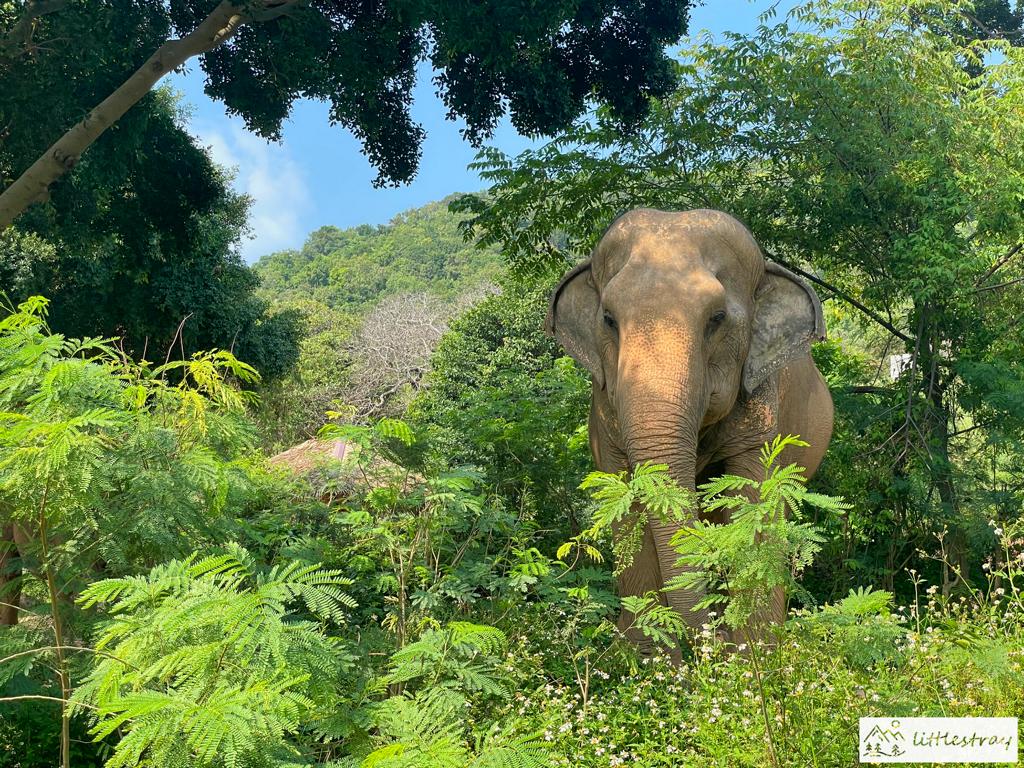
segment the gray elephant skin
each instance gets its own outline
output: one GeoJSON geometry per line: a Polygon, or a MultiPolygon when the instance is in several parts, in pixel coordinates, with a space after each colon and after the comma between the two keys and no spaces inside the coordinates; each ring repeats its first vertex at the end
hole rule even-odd
{"type": "MultiPolygon", "coordinates": [[[[787,448],[780,460],[783,465],[796,461],[813,476],[829,443],[833,422],[833,403],[825,382],[810,356],[810,344],[826,335],[821,305],[813,289],[789,271],[767,260],[746,226],[724,212],[704,209],[677,213],[638,208],[614,220],[587,261],[565,275],[552,298],[545,329],[592,375],[589,439],[594,461],[602,472],[620,472],[644,462],[666,464],[677,484],[690,489],[710,478],[728,473],[761,480],[760,448],[778,434],[798,434],[811,446],[787,448]]],[[[652,520],[645,531],[641,551],[618,579],[619,595],[639,595],[658,590],[680,570],[669,542],[679,525],[652,520]]],[[[707,622],[706,612],[692,610],[702,596],[697,590],[671,590],[661,596],[694,629],[707,622]]],[[[782,620],[781,595],[763,610],[769,621],[782,620]]],[[[622,616],[619,627],[629,626],[632,617],[622,616]]]]}

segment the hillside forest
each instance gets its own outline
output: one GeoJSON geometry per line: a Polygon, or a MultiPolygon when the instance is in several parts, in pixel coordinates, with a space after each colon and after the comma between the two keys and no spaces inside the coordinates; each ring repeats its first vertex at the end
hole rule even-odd
{"type": "Polygon", "coordinates": [[[1003,0],[810,0],[785,15],[769,9],[750,33],[687,34],[689,2],[554,2],[543,12],[505,3],[145,2],[0,2],[0,768],[569,768],[844,768],[858,763],[859,717],[1024,717],[1024,6],[1003,0]],[[782,434],[763,445],[754,479],[722,473],[685,488],[659,463],[599,472],[588,433],[593,377],[550,333],[549,304],[563,274],[589,257],[616,217],[635,208],[725,210],[745,225],[767,259],[799,276],[819,296],[828,336],[810,349],[835,405],[834,432],[817,473],[786,460],[807,436],[782,434]],[[333,122],[354,134],[385,185],[415,176],[424,131],[408,117],[416,63],[431,61],[440,100],[465,124],[483,185],[399,214],[386,224],[316,228],[300,247],[242,260],[252,202],[188,129],[188,107],[158,77],[194,59],[210,93],[255,134],[275,140],[296,98],[327,101],[333,122]],[[679,526],[671,545],[688,578],[636,596],[618,590],[652,520],[679,526]],[[673,609],[670,592],[700,585],[707,618],[695,627],[673,609]],[[488,142],[504,113],[535,147],[511,156],[488,142]],[[763,607],[779,597],[784,619],[766,622],[763,607]]]}

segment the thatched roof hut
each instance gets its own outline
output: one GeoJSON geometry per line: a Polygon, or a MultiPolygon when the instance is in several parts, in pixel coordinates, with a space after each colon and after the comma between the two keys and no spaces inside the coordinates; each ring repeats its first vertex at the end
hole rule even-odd
{"type": "Polygon", "coordinates": [[[350,455],[352,447],[349,443],[339,440],[310,439],[305,441],[277,454],[269,459],[271,465],[286,467],[295,474],[303,476],[329,465],[334,462],[343,462],[346,457],[350,455]]]}
{"type": "Polygon", "coordinates": [[[328,502],[348,496],[360,486],[365,490],[397,484],[406,488],[422,479],[417,475],[379,456],[374,456],[368,461],[357,461],[359,445],[340,440],[309,439],[269,458],[270,465],[288,469],[290,473],[307,482],[319,496],[328,502]]]}

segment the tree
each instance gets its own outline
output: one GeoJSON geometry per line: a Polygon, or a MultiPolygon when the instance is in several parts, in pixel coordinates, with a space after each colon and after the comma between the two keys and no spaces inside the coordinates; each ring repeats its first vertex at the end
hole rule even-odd
{"type": "Polygon", "coordinates": [[[256,418],[262,429],[265,444],[274,452],[314,437],[323,425],[327,410],[339,411],[344,405],[344,396],[349,384],[349,346],[353,332],[358,326],[358,318],[331,308],[314,300],[308,299],[304,301],[285,300],[274,305],[280,311],[299,313],[302,319],[298,360],[287,374],[260,387],[258,391],[260,398],[256,418]]]}
{"type": "Polygon", "coordinates": [[[274,301],[315,299],[336,310],[364,315],[383,299],[398,294],[425,293],[449,299],[478,290],[481,285],[495,282],[503,270],[502,257],[496,248],[480,249],[465,241],[460,228],[463,218],[449,213],[446,199],[400,213],[384,226],[362,225],[344,230],[331,226],[321,227],[310,234],[301,249],[276,252],[263,257],[255,265],[261,280],[261,295],[274,301]]]}
{"type": "MultiPolygon", "coordinates": [[[[114,336],[128,355],[163,362],[172,344],[176,356],[214,347],[232,349],[272,380],[289,368],[297,357],[298,329],[294,313],[268,312],[269,301],[257,295],[258,277],[240,258],[236,246],[244,233],[249,201],[231,190],[230,178],[184,129],[184,115],[175,95],[167,89],[157,89],[97,144],[64,185],[55,191],[49,206],[32,209],[17,225],[0,233],[0,284],[15,303],[37,293],[50,299],[50,321],[54,329],[71,337],[114,336]]],[[[25,151],[29,127],[17,122],[11,129],[13,142],[0,150],[0,173],[6,176],[17,154],[25,151]]],[[[81,99],[73,93],[62,93],[58,111],[72,110],[81,99]]]]}
{"type": "MultiPolygon", "coordinates": [[[[617,212],[639,205],[676,209],[705,206],[726,209],[746,221],[770,257],[792,266],[843,306],[853,328],[851,312],[881,332],[881,343],[863,351],[871,355],[905,354],[907,365],[895,383],[885,376],[862,382],[861,402],[874,414],[866,421],[892,426],[877,447],[897,473],[923,471],[928,517],[920,527],[929,536],[950,528],[944,542],[960,575],[968,575],[968,529],[990,510],[990,494],[1008,483],[1005,440],[1024,436],[1022,346],[1024,212],[1018,193],[1024,177],[1023,51],[1000,40],[977,40],[967,3],[835,1],[804,5],[783,22],[763,25],[750,35],[729,34],[721,44],[705,39],[685,51],[680,88],[659,103],[634,135],[622,137],[602,112],[551,143],[512,161],[490,149],[478,163],[493,184],[486,198],[469,198],[455,207],[477,214],[470,226],[488,244],[499,243],[520,267],[567,260],[588,249],[617,212]],[[566,238],[568,255],[550,245],[555,233],[566,238]],[[972,505],[963,504],[964,484],[977,489],[972,505]],[[992,475],[972,469],[983,455],[992,475]]],[[[897,564],[924,543],[901,536],[897,564]]],[[[959,576],[947,570],[944,585],[948,592],[959,576]]]]}
{"type": "Polygon", "coordinates": [[[590,462],[584,427],[589,406],[589,383],[582,372],[542,330],[551,287],[547,282],[533,287],[515,286],[508,280],[504,292],[487,297],[455,319],[437,346],[424,387],[410,407],[411,418],[429,435],[433,450],[448,465],[474,464],[482,470],[490,487],[522,508],[533,510],[543,528],[570,532],[577,522],[583,496],[576,490],[590,462]]]}
{"type": "MultiPolygon", "coordinates": [[[[113,574],[171,551],[232,523],[219,515],[231,497],[248,484],[233,455],[251,448],[250,434],[241,415],[248,398],[225,381],[228,376],[245,383],[259,378],[255,371],[225,352],[208,353],[153,369],[133,364],[100,340],[71,340],[49,332],[45,322],[46,300],[35,296],[0,320],[0,523],[17,543],[18,567],[3,574],[4,602],[18,612],[38,613],[20,604],[22,577],[31,585],[23,593],[36,596],[47,617],[44,622],[28,622],[34,635],[52,632],[53,642],[44,643],[60,686],[61,705],[61,765],[68,768],[70,757],[70,697],[74,646],[69,603],[93,569],[113,574]],[[166,373],[177,372],[177,384],[168,383],[166,373]]],[[[21,650],[15,657],[32,663],[21,650]]]]}
{"type": "Polygon", "coordinates": [[[302,312],[305,320],[305,332],[297,365],[286,377],[272,383],[261,391],[260,415],[271,446],[284,446],[313,437],[323,425],[327,411],[339,412],[359,424],[387,416],[398,416],[424,385],[423,380],[429,370],[431,357],[451,318],[480,297],[483,288],[449,299],[422,292],[392,295],[382,299],[361,319],[336,311],[312,301],[285,304],[285,311],[302,312]]]}
{"type": "MultiPolygon", "coordinates": [[[[384,300],[369,313],[349,345],[352,363],[351,382],[345,397],[346,404],[355,407],[355,417],[360,421],[380,417],[394,411],[396,402],[401,402],[403,394],[418,391],[435,347],[447,328],[449,318],[459,310],[458,304],[446,303],[428,294],[419,293],[395,296],[384,300]]],[[[472,297],[467,295],[458,302],[465,306],[472,302],[472,297]]]]}
{"type": "Polygon", "coordinates": [[[106,649],[77,691],[73,702],[88,713],[96,741],[118,731],[121,736],[106,766],[147,768],[174,764],[185,753],[195,768],[273,764],[279,754],[311,752],[319,745],[304,732],[308,723],[328,720],[346,697],[343,682],[354,666],[344,643],[326,633],[329,627],[343,625],[356,602],[344,591],[353,583],[340,572],[298,562],[280,563],[266,570],[242,546],[228,545],[225,552],[170,561],[144,575],[93,582],[78,600],[85,607],[106,604],[111,617],[99,634],[97,646],[106,649]]]}
{"type": "Polygon", "coordinates": [[[964,7],[962,16],[956,20],[966,20],[971,34],[980,39],[1002,39],[1019,46],[1024,40],[1024,4],[1016,0],[1011,8],[1010,0],[977,0],[971,8],[964,7]]]}
{"type": "Polygon", "coordinates": [[[497,0],[426,5],[400,0],[384,3],[341,4],[323,0],[232,0],[151,4],[124,14],[118,3],[21,0],[0,9],[2,80],[14,75],[27,59],[86,55],[89,73],[119,82],[87,113],[27,166],[21,166],[0,197],[0,229],[6,228],[32,203],[47,198],[52,183],[76,165],[86,149],[152,89],[159,79],[198,55],[207,77],[207,92],[244,118],[251,131],[275,139],[296,97],[323,99],[331,103],[331,120],[353,130],[379,173],[377,184],[411,180],[416,168],[424,130],[412,121],[409,110],[416,65],[425,56],[439,72],[434,80],[451,116],[467,120],[466,137],[476,143],[489,135],[507,107],[521,133],[551,133],[568,125],[594,98],[627,123],[643,115],[649,96],[666,94],[672,84],[672,69],[663,49],[685,31],[689,0],[597,0],[552,2],[527,12],[497,0]],[[106,46],[95,46],[94,34],[123,51],[122,33],[133,42],[145,36],[151,55],[143,61],[117,52],[107,64],[106,46]],[[145,24],[131,28],[140,15],[145,24]]]}

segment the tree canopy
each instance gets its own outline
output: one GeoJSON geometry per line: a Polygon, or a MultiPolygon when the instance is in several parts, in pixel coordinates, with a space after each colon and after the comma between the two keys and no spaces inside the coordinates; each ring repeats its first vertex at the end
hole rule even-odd
{"type": "Polygon", "coordinates": [[[850,333],[858,322],[866,361],[904,353],[908,362],[897,382],[863,367],[857,407],[839,412],[862,430],[888,430],[871,441],[883,447],[869,455],[851,445],[851,461],[867,466],[877,458],[890,472],[864,474],[880,485],[880,513],[915,516],[914,531],[948,526],[966,547],[965,493],[975,501],[1005,499],[999,472],[983,480],[969,468],[982,455],[1002,466],[1006,440],[1020,438],[1024,374],[1018,325],[1024,299],[1021,254],[1024,228],[1020,194],[1024,165],[1024,52],[1000,39],[980,40],[971,6],[963,3],[838,1],[803,5],[782,21],[767,21],[749,35],[727,34],[721,41],[701,40],[683,52],[678,90],[658,103],[636,133],[624,137],[602,111],[540,149],[510,159],[491,149],[482,153],[478,165],[492,184],[486,196],[464,198],[454,207],[477,214],[469,225],[489,247],[498,243],[521,269],[564,264],[587,250],[618,212],[641,205],[670,209],[709,207],[727,210],[745,220],[769,256],[802,271],[832,303],[850,333]],[[562,251],[551,244],[556,236],[567,245],[562,251]]]}
{"type": "Polygon", "coordinates": [[[311,233],[301,249],[277,252],[262,257],[254,266],[261,280],[263,296],[280,300],[315,299],[337,310],[362,314],[383,298],[399,293],[426,292],[450,298],[496,280],[504,267],[497,248],[480,249],[465,240],[460,229],[464,217],[450,214],[446,199],[402,213],[386,225],[375,226],[365,225],[343,230],[333,226],[324,226],[311,233]]]}
{"type": "MultiPolygon", "coordinates": [[[[652,109],[630,114],[635,80],[606,100],[600,93],[635,71],[600,34],[654,40],[639,20],[672,26],[684,6],[649,2],[468,3],[240,1],[0,0],[0,166],[6,182],[60,131],[86,113],[68,140],[97,139],[81,158],[59,139],[43,164],[76,165],[47,199],[0,233],[0,286],[22,303],[0,302],[0,764],[30,768],[617,768],[624,766],[847,768],[872,747],[857,732],[860,716],[1014,717],[1024,710],[1024,200],[1023,0],[810,0],[781,19],[769,12],[750,33],[691,39],[652,109]],[[771,435],[751,468],[713,460],[693,488],[675,483],[669,465],[638,462],[618,473],[594,472],[586,425],[594,382],[542,328],[554,283],[622,210],[640,205],[671,209],[713,206],[743,216],[767,254],[817,285],[831,337],[811,349],[836,403],[833,439],[813,481],[782,457],[807,444],[799,435],[771,435]],[[345,105],[384,89],[348,116],[364,128],[403,112],[407,54],[457,78],[441,95],[472,110],[471,141],[506,107],[549,128],[572,116],[578,66],[586,114],[545,147],[511,158],[489,149],[478,160],[491,189],[401,214],[385,226],[318,229],[301,249],[267,255],[254,271],[238,259],[248,201],[187,133],[174,94],[149,88],[162,72],[200,50],[212,87],[260,132],[273,135],[292,100],[337,73],[364,75],[322,85],[345,105]],[[668,558],[688,571],[638,595],[627,576],[656,521],[673,525],[668,558]],[[695,625],[664,598],[699,584],[708,622],[695,625]],[[88,109],[111,88],[137,105],[123,115],[88,109]],[[299,331],[299,363],[263,386],[258,374],[286,369],[299,331]],[[786,621],[764,620],[780,597],[786,621]],[[265,450],[316,437],[272,458],[265,450]],[[93,29],[98,46],[73,50],[93,29]],[[39,102],[52,82],[53,111],[39,102]]],[[[412,145],[399,143],[381,173],[402,171],[412,145]]],[[[400,120],[373,140],[404,135],[400,120]]]]}
{"type": "Polygon", "coordinates": [[[46,206],[33,209],[13,228],[0,233],[0,280],[10,300],[19,301],[37,292],[51,298],[50,318],[54,328],[71,337],[97,336],[116,337],[127,354],[162,362],[175,342],[175,356],[213,347],[232,348],[271,379],[282,374],[297,358],[298,318],[293,314],[268,312],[269,302],[256,296],[258,277],[241,259],[237,246],[246,229],[249,200],[233,191],[229,177],[185,129],[176,96],[163,88],[149,95],[116,129],[103,137],[46,206]]]}
{"type": "Polygon", "coordinates": [[[520,132],[550,134],[564,127],[596,100],[626,125],[645,114],[649,97],[665,94],[672,86],[672,67],[664,49],[685,31],[690,0],[595,0],[550,2],[527,11],[499,0],[423,4],[404,0],[375,3],[281,0],[175,2],[139,5],[93,0],[73,2],[28,0],[0,5],[0,93],[11,99],[0,115],[22,110],[45,115],[33,128],[32,147],[4,175],[6,188],[0,195],[0,228],[9,225],[28,205],[48,197],[50,185],[74,165],[85,150],[149,91],[160,77],[197,55],[207,78],[206,90],[261,136],[275,139],[296,98],[315,98],[330,103],[330,120],[354,132],[379,174],[377,184],[406,182],[415,175],[424,131],[409,114],[417,63],[427,58],[436,70],[435,85],[452,118],[465,119],[467,138],[476,143],[489,136],[506,110],[520,132]],[[50,82],[75,90],[69,71],[86,82],[84,110],[46,114],[50,82]],[[74,41],[71,45],[49,45],[55,39],[74,41]]]}

